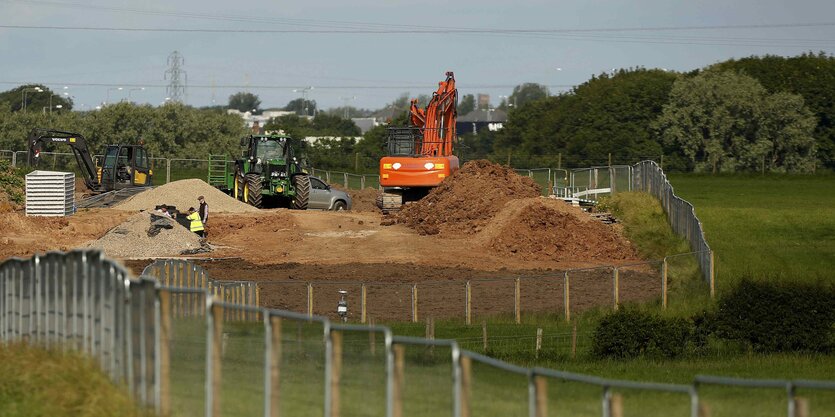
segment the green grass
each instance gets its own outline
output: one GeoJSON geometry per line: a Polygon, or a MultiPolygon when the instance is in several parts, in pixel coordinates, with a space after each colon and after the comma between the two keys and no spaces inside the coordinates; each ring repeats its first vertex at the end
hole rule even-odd
{"type": "Polygon", "coordinates": [[[6,345],[0,344],[0,415],[7,417],[67,417],[74,416],[97,417],[151,415],[143,412],[130,398],[126,389],[114,385],[106,375],[101,372],[94,361],[77,352],[64,352],[40,348],[24,344],[16,344],[6,345]]]}
{"type": "Polygon", "coordinates": [[[744,276],[812,282],[830,279],[835,268],[835,175],[805,176],[779,175],[758,176],[752,175],[716,176],[683,174],[671,176],[671,181],[678,195],[692,203],[703,226],[707,241],[716,254],[716,283],[719,291],[732,287],[744,276]]]}

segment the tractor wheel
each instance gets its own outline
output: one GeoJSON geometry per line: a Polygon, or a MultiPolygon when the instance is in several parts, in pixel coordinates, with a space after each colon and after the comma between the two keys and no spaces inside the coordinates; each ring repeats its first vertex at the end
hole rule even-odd
{"type": "Polygon", "coordinates": [[[245,178],[242,173],[238,172],[237,171],[234,177],[233,192],[233,197],[239,201],[243,201],[243,197],[245,185],[245,178]]]}
{"type": "Polygon", "coordinates": [[[262,208],[262,180],[260,175],[256,174],[247,174],[245,180],[244,197],[244,201],[253,206],[258,208],[262,208]]]}
{"type": "Polygon", "coordinates": [[[307,175],[297,175],[292,178],[293,186],[295,190],[295,194],[292,201],[292,208],[299,210],[307,210],[311,187],[310,180],[307,175]]]}

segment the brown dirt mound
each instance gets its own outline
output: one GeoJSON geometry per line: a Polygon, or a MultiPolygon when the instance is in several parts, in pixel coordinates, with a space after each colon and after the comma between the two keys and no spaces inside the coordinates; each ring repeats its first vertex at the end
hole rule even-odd
{"type": "Polygon", "coordinates": [[[531,178],[520,176],[511,169],[485,160],[476,160],[464,164],[458,172],[446,179],[423,199],[406,205],[398,215],[398,221],[407,225],[422,234],[431,235],[440,233],[444,235],[472,235],[483,229],[509,200],[539,196],[541,192],[539,186],[531,178]]]}
{"type": "Polygon", "coordinates": [[[116,209],[129,211],[152,210],[158,205],[164,204],[176,207],[179,211],[184,212],[190,207],[198,207],[197,197],[203,195],[209,205],[210,213],[225,212],[233,213],[254,212],[259,210],[247,204],[238,201],[199,179],[187,179],[172,182],[138,194],[115,206],[116,209]]]}
{"type": "Polygon", "coordinates": [[[87,247],[102,249],[107,256],[121,258],[143,258],[179,255],[184,250],[196,249],[201,247],[200,238],[173,220],[154,216],[155,220],[170,225],[171,229],[162,229],[154,236],[149,236],[148,232],[152,221],[150,213],[145,212],[135,214],[94,242],[90,243],[87,247]]]}
{"type": "Polygon", "coordinates": [[[363,212],[378,212],[380,211],[376,204],[376,200],[379,190],[375,188],[367,188],[360,190],[348,190],[352,200],[352,211],[363,212]]]}
{"type": "Polygon", "coordinates": [[[500,253],[507,254],[527,260],[576,260],[602,262],[639,258],[636,251],[628,240],[622,236],[616,226],[604,224],[592,218],[586,213],[559,200],[539,197],[515,200],[508,203],[479,237],[486,246],[500,253]]]}

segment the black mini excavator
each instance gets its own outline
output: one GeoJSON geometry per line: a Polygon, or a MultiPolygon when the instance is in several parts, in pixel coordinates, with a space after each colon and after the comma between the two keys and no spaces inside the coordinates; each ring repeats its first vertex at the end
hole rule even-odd
{"type": "Polygon", "coordinates": [[[88,148],[86,141],[82,134],[55,130],[33,129],[28,138],[28,159],[30,167],[37,169],[42,150],[45,144],[65,144],[71,148],[83,175],[85,184],[93,194],[98,194],[130,188],[151,186],[153,173],[149,163],[149,158],[145,148],[141,145],[120,144],[114,145],[107,145],[104,151],[101,166],[95,164],[88,148]]]}

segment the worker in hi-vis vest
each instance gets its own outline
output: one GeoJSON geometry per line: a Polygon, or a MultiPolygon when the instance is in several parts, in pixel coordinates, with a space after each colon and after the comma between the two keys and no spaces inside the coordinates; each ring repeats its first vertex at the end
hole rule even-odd
{"type": "Polygon", "coordinates": [[[195,233],[202,238],[204,235],[204,226],[199,214],[195,210],[193,207],[189,207],[187,219],[190,221],[190,231],[195,233]]]}

